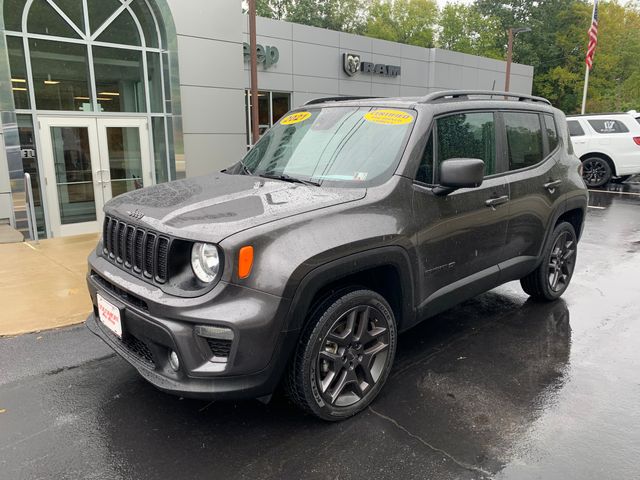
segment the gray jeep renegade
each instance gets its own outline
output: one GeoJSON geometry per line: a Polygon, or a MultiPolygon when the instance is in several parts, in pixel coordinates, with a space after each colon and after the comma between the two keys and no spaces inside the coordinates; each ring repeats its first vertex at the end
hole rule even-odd
{"type": "Polygon", "coordinates": [[[281,383],[294,403],[325,420],[341,420],[362,410],[378,395],[392,368],[398,334],[458,303],[504,283],[518,279],[527,294],[548,302],[558,298],[570,284],[587,205],[587,193],[568,134],[565,116],[545,99],[523,95],[478,91],[445,91],[418,98],[378,99],[333,98],[314,100],[284,116],[238,163],[217,174],[158,185],[118,196],[105,205],[104,234],[89,259],[88,283],[94,309],[86,325],[159,389],[178,395],[210,399],[259,398],[266,401],[281,383]]]}

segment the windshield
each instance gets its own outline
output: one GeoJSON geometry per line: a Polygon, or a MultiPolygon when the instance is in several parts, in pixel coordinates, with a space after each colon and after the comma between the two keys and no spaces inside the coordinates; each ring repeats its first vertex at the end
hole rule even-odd
{"type": "Polygon", "coordinates": [[[310,181],[318,183],[333,182],[346,186],[367,186],[384,181],[393,174],[403,150],[415,119],[415,112],[410,110],[388,109],[365,107],[329,107],[297,111],[289,114],[265,134],[233,172],[261,176],[310,181]]]}

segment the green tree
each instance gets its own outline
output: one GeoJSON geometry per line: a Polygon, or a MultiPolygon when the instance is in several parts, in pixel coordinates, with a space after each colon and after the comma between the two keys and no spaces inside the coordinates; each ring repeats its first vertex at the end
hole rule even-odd
{"type": "Polygon", "coordinates": [[[352,33],[360,33],[364,30],[365,20],[366,4],[361,0],[292,0],[291,5],[287,10],[287,15],[286,20],[296,23],[334,30],[352,33]]]}
{"type": "MultiPolygon", "coordinates": [[[[258,16],[280,20],[285,20],[287,16],[287,13],[291,8],[293,0],[256,0],[256,12],[258,16]]],[[[245,12],[246,8],[244,8],[245,12]]]]}
{"type": "Polygon", "coordinates": [[[438,14],[437,6],[434,0],[373,0],[368,12],[368,20],[365,31],[366,35],[376,38],[425,47],[434,47],[435,30],[438,14]]]}
{"type": "Polygon", "coordinates": [[[448,3],[442,9],[439,19],[439,31],[437,44],[441,48],[469,54],[481,55],[493,58],[503,58],[503,49],[498,46],[502,34],[500,22],[494,17],[483,16],[474,5],[468,5],[453,3],[448,3]]]}
{"type": "MultiPolygon", "coordinates": [[[[626,110],[640,105],[640,90],[638,82],[640,75],[640,64],[637,60],[640,55],[640,11],[632,5],[623,6],[613,2],[606,2],[599,5],[599,28],[598,41],[593,68],[590,73],[587,107],[589,112],[626,110]]],[[[544,59],[537,65],[534,80],[534,91],[547,96],[553,103],[569,113],[578,112],[581,106],[585,67],[585,58],[588,41],[587,33],[592,13],[592,5],[577,1],[572,3],[569,9],[558,16],[563,28],[556,30],[553,36],[554,45],[561,51],[561,57],[544,59]]]]}

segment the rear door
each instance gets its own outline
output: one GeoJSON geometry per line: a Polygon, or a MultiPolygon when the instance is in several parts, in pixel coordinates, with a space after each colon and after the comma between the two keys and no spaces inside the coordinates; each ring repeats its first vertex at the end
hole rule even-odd
{"type": "Polygon", "coordinates": [[[500,171],[497,152],[501,151],[496,133],[496,114],[490,111],[471,111],[444,116],[437,119],[414,183],[413,202],[413,215],[417,228],[416,240],[420,265],[420,315],[425,316],[435,313],[465,297],[470,297],[492,287],[499,277],[497,264],[504,260],[504,248],[507,228],[509,192],[504,177],[499,175],[500,171]],[[481,158],[485,163],[485,178],[481,187],[460,189],[446,196],[435,196],[431,189],[438,181],[438,167],[445,159],[464,158],[481,158]]]}
{"type": "Polygon", "coordinates": [[[505,111],[501,113],[503,127],[505,155],[507,162],[508,173],[505,178],[509,185],[510,194],[508,227],[506,239],[505,254],[508,260],[501,266],[502,272],[501,281],[518,278],[527,273],[535,266],[552,220],[553,213],[560,205],[562,198],[563,168],[558,162],[561,152],[557,125],[553,115],[529,111],[505,111]]]}

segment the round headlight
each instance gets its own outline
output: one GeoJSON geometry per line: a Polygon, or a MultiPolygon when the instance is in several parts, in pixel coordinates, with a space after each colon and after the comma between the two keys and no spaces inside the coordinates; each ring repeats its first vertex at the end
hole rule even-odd
{"type": "Polygon", "coordinates": [[[194,244],[192,248],[191,261],[193,271],[197,278],[206,283],[212,282],[218,275],[220,268],[220,258],[218,249],[215,245],[199,242],[194,244]]]}

